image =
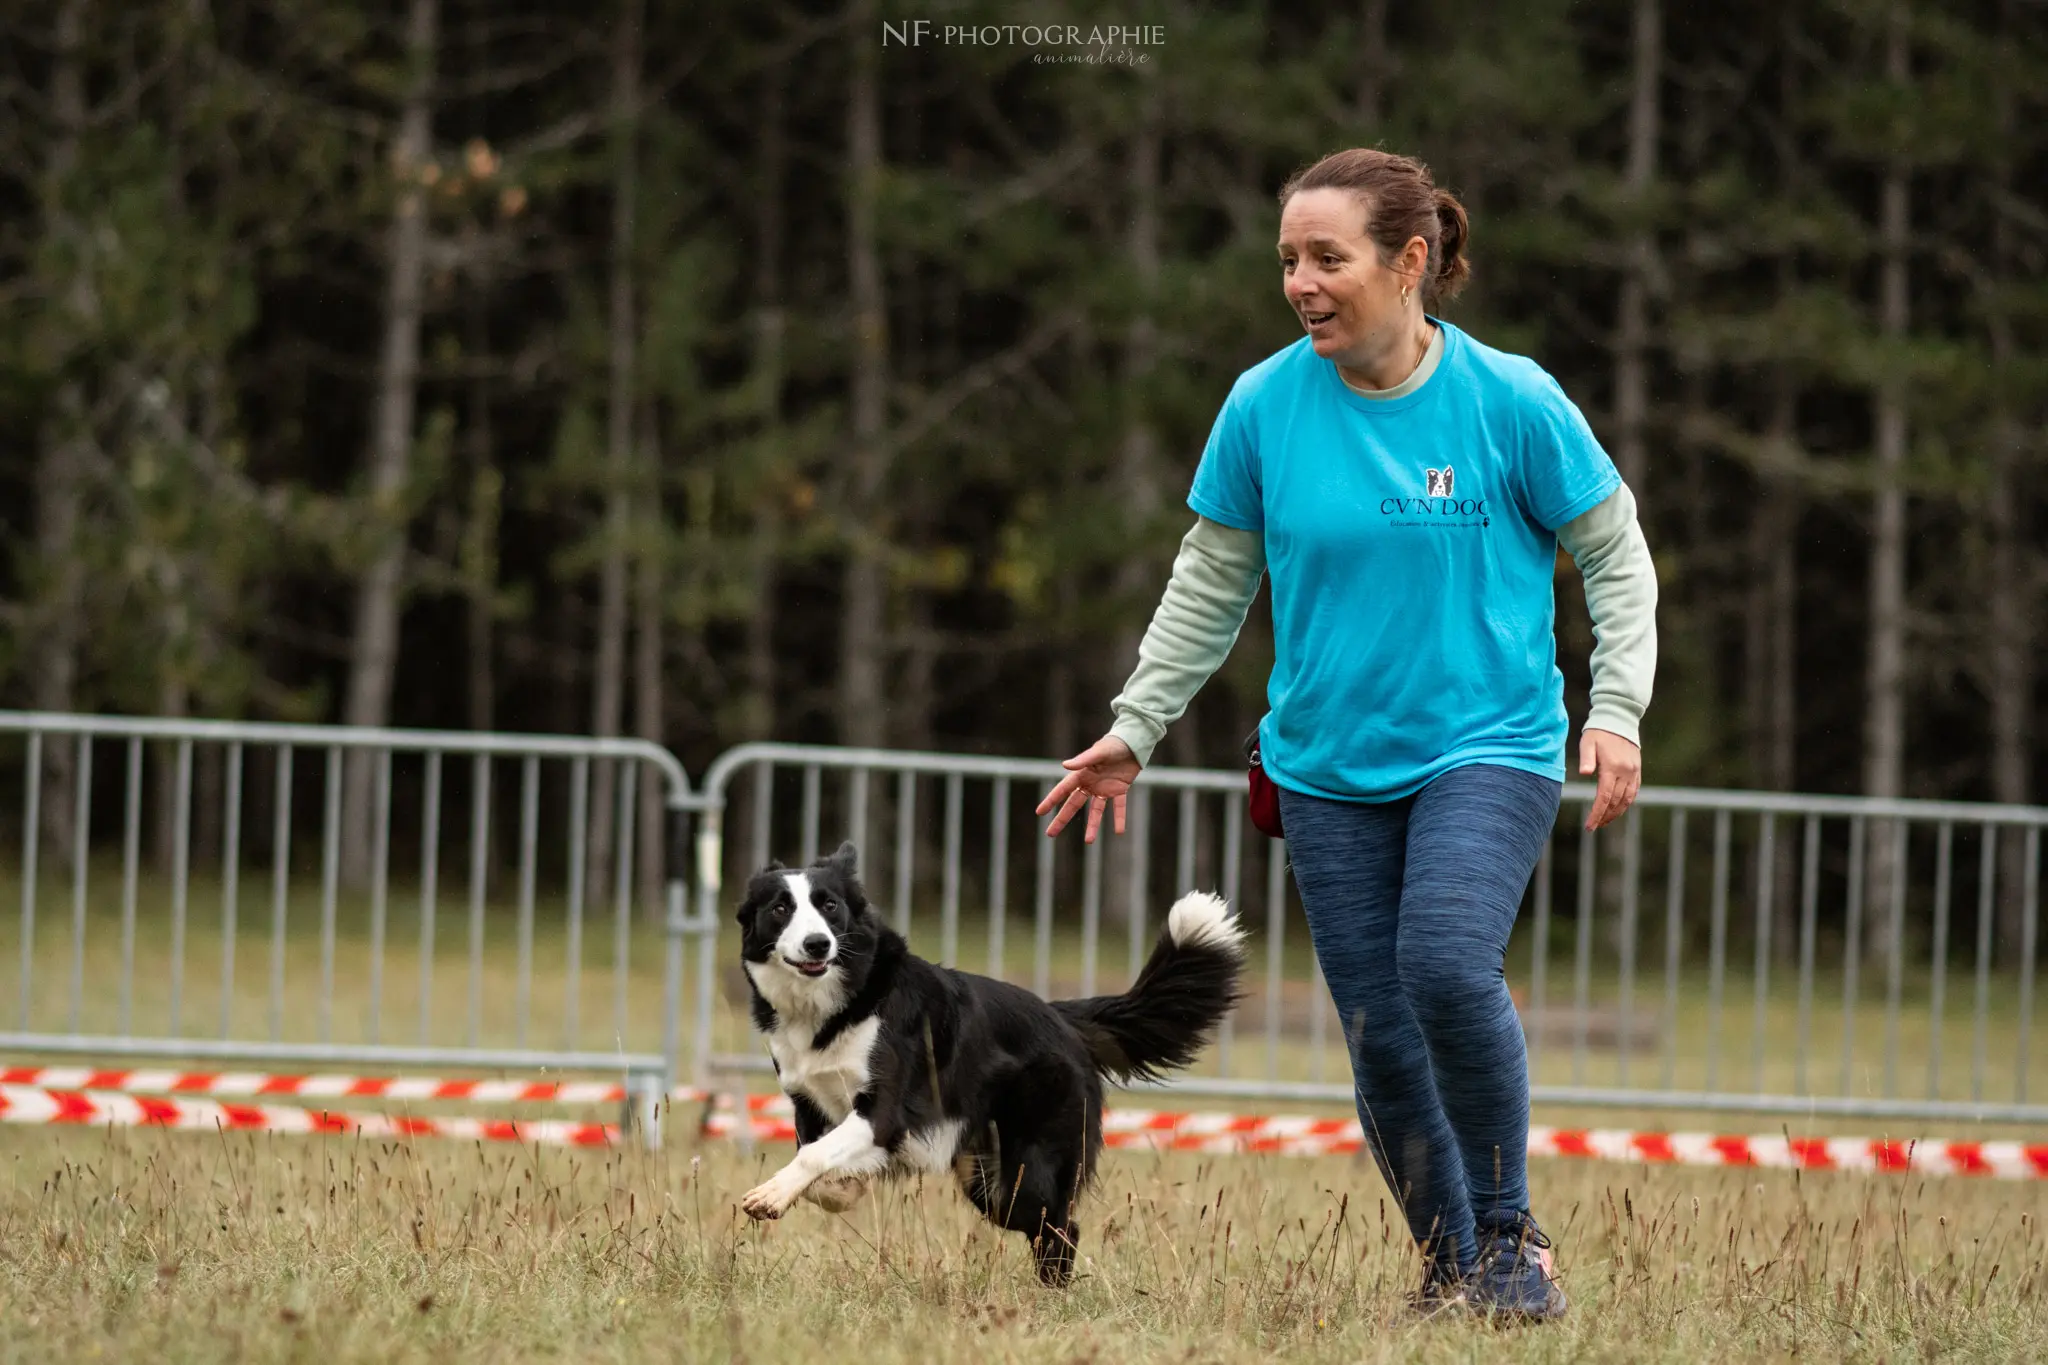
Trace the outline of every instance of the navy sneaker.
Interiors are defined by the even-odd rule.
[[[1528,1212],[1521,1212],[1505,1222],[1480,1229],[1481,1257],[1468,1285],[1467,1297],[1475,1311],[1498,1317],[1542,1322],[1563,1316],[1568,1300],[1554,1279],[1552,1243]]]

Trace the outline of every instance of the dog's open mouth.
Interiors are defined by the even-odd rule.
[[[830,966],[830,962],[808,962],[792,960],[784,957],[786,964],[808,977],[820,977],[825,974]]]

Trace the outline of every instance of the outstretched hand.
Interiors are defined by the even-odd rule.
[[[1142,768],[1128,744],[1114,735],[1105,735],[1082,753],[1062,763],[1068,771],[1035,809],[1040,816],[1058,806],[1058,812],[1047,826],[1047,836],[1057,836],[1084,806],[1089,810],[1083,842],[1094,843],[1099,831],[1105,806],[1113,805],[1113,829],[1120,834],[1126,830],[1126,795]]]
[[[1641,752],[1638,745],[1607,731],[1587,727],[1582,731],[1579,772],[1583,776],[1598,774],[1597,792],[1588,814],[1585,828],[1590,831],[1600,828],[1623,815],[1634,802],[1641,785]]]

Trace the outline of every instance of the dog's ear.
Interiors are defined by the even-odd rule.
[[[777,874],[784,870],[780,861],[771,861],[749,879],[747,889],[735,912],[735,919],[744,928],[750,927],[763,906],[771,902],[781,889],[781,879]]]
[[[857,876],[858,851],[853,842],[845,840],[839,847],[826,861],[828,866],[841,875],[850,878]]]

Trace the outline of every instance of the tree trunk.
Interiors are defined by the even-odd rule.
[[[1800,493],[1794,478],[1767,472],[1759,481],[1760,506],[1751,527],[1745,642],[1744,701],[1751,750],[1749,780],[1754,787],[1779,791],[1793,790],[1796,755],[1796,535],[1800,514]],[[1786,821],[1778,827],[1773,881],[1772,947],[1779,961],[1790,961],[1796,952],[1797,916],[1794,879],[1803,833],[1797,822]],[[1796,384],[1782,364],[1772,376],[1775,390],[1767,440],[1775,450],[1789,452],[1796,443]],[[1790,268],[1781,270],[1781,289],[1790,288]]]
[[[1794,738],[1788,731],[1796,681],[1790,656],[1795,642],[1791,596],[1795,583],[1797,495],[1787,479],[1767,474],[1758,484],[1759,507],[1751,523],[1748,549],[1749,579],[1745,607],[1744,709],[1749,740],[1749,783],[1765,790],[1790,790]],[[1769,438],[1773,446],[1793,438],[1774,419]]]
[[[1906,506],[1903,478],[1908,438],[1904,377],[1890,373],[1880,379],[1875,397],[1875,490],[1870,574],[1864,790],[1870,796],[1895,797],[1903,794]],[[1881,194],[1880,247],[1882,251],[1880,329],[1888,343],[1902,343],[1908,330],[1908,173],[1899,151],[1886,164]],[[1866,949],[1873,958],[1889,954],[1892,948],[1890,905],[1892,879],[1900,850],[1899,830],[1886,821],[1873,827],[1871,842],[1872,874],[1866,899]],[[1888,25],[1886,68],[1896,98],[1904,99],[1910,72],[1904,5],[1893,4]]]
[[[1125,623],[1109,659],[1104,700],[1118,692],[1138,659],[1139,645],[1164,582],[1148,544],[1152,521],[1158,513],[1157,435],[1149,411],[1149,386],[1159,350],[1153,303],[1160,276],[1160,189],[1163,112],[1161,83],[1155,70],[1145,81],[1143,102],[1131,143],[1128,182],[1131,199],[1125,246],[1126,259],[1140,298],[1125,331],[1122,371],[1123,430],[1114,474],[1122,516],[1123,555],[1113,580]]]
[[[887,735],[887,700],[884,688],[888,528],[880,504],[890,462],[884,446],[888,359],[886,306],[876,223],[882,163],[876,0],[848,0],[851,70],[848,96],[847,229],[854,330],[851,418],[852,432],[851,484],[843,511],[847,528],[843,588],[840,699],[840,730],[843,741],[854,746],[881,746]]]
[[[634,660],[635,735],[653,744],[666,743],[662,681],[664,652],[663,565],[664,526],[660,490],[660,457],[651,414],[643,417],[639,472],[641,534],[636,569]],[[641,904],[648,919],[660,918],[666,861],[662,788],[654,773],[643,764],[637,801],[636,859]]]
[[[1797,787],[1798,575],[1798,531],[1803,512],[1804,492],[1796,476],[1777,480],[1766,495],[1780,507],[1780,531],[1769,547],[1770,678],[1765,693],[1769,717],[1767,762],[1762,769],[1772,790],[1791,791]],[[1800,449],[1798,414],[1799,386],[1794,372],[1782,363],[1777,367],[1772,424],[1773,437],[1788,453]],[[1785,10],[1784,63],[1781,74],[1781,110],[1788,121],[1796,108],[1799,92],[1795,65],[1798,33],[1794,10]],[[1796,140],[1786,139],[1781,177],[1788,201],[1797,193],[1803,175],[1797,160],[1799,149]],[[1798,284],[1795,262],[1786,254],[1778,266],[1780,298],[1790,298]]]
[[[2027,531],[2021,519],[2024,435],[2006,399],[2000,399],[1994,415],[1990,448],[1991,583],[1987,587],[1990,630],[1992,786],[1995,801],[2018,805],[2030,804],[2035,674],[2031,650],[2035,629],[2032,573],[2027,562]],[[2022,944],[2024,849],[2019,829],[2007,829],[1998,878],[1998,931],[2005,950],[2017,954]],[[1992,351],[1995,385],[2002,387],[2014,361],[2009,321],[1994,314]]]
[[[1664,48],[1662,0],[1636,0],[1631,8],[1631,79],[1619,238],[1623,253],[1613,341],[1613,452],[1617,469],[1636,500],[1639,519],[1648,523],[1654,500],[1648,487],[1647,435],[1652,338],[1651,301],[1657,286],[1657,245],[1651,225],[1651,203],[1663,137],[1662,98]],[[1582,662],[1587,686],[1585,718],[1590,719],[1591,657],[1595,644],[1591,606],[1586,598],[1583,571],[1577,564],[1560,602],[1560,634],[1571,642],[1575,665]],[[1624,897],[1622,860],[1611,853],[1621,840],[1619,830],[1609,853],[1583,874],[1593,878],[1597,902],[1618,905]],[[1715,630],[1719,603],[1710,603],[1698,573],[1676,613],[1696,629]],[[1690,169],[1701,165],[1700,128],[1705,113],[1694,99],[1691,116],[1677,131],[1679,165]],[[1683,375],[1680,432],[1702,407],[1706,373],[1704,358],[1695,360]],[[1703,477],[1704,455],[1697,440],[1686,437],[1682,477],[1689,485]],[[1577,778],[1577,743],[1584,743],[1584,718],[1565,756],[1568,775]],[[1617,919],[1607,936],[1618,952],[1627,927]],[[1694,548],[1705,543],[1696,531],[1685,539]],[[1718,690],[1708,686],[1709,706],[1719,705]],[[1675,462],[1667,458],[1666,468],[1676,473]]]
[[[1140,644],[1165,580],[1148,545],[1151,523],[1159,511],[1158,436],[1150,411],[1151,387],[1159,350],[1156,298],[1161,272],[1161,185],[1166,96],[1156,69],[1148,73],[1130,146],[1127,176],[1130,197],[1124,256],[1138,293],[1137,310],[1125,328],[1122,363],[1123,428],[1114,476],[1122,512],[1124,551],[1113,582],[1126,624],[1118,636],[1101,692],[1091,698],[1082,743],[1107,729],[1109,718],[1098,711],[1120,688],[1138,661]],[[1186,763],[1195,747],[1196,731],[1192,708],[1169,732],[1164,748],[1179,762]]]
[[[609,386],[598,635],[593,683],[593,732],[600,737],[618,736],[622,719],[628,606],[628,544],[633,513],[631,505],[635,406],[636,332],[633,267],[636,172],[635,137],[641,57],[641,0],[624,0],[613,40],[612,127],[614,165],[609,303]],[[599,764],[591,802],[587,893],[594,903],[601,903],[610,886],[615,817],[615,783],[610,764]]]
[[[438,0],[410,0],[406,44],[410,72],[393,155],[397,197],[388,237],[384,330],[380,346],[370,451],[371,519],[379,544],[358,589],[344,719],[352,727],[388,724],[399,642],[401,581],[407,545],[404,509],[417,394],[427,223],[421,171],[430,158],[432,100],[437,49]],[[343,814],[342,873],[350,886],[362,886],[369,874],[371,754],[352,750],[346,768]]]
[[[1798,574],[1796,544],[1801,511],[1795,503],[1782,519],[1784,535],[1772,548],[1770,571],[1771,673],[1769,688],[1769,759],[1767,770],[1770,789],[1789,792],[1797,788]],[[1795,490],[1787,490],[1788,501],[1798,496]]]
[[[1639,509],[1647,508],[1645,427],[1648,409],[1649,298],[1654,267],[1652,234],[1642,220],[1656,172],[1659,131],[1662,37],[1661,0],[1635,0],[1633,24],[1634,71],[1629,123],[1629,146],[1625,180],[1630,208],[1636,217],[1627,237],[1628,261],[1620,295],[1616,344],[1616,458],[1620,473],[1636,497]]]
[[[207,686],[217,658],[219,594],[214,591],[216,576],[229,570],[210,562],[204,550],[181,537],[162,545],[164,606],[158,669],[159,715],[182,718],[208,709]],[[188,870],[211,862],[209,836],[218,833],[217,807],[208,800],[208,772],[218,773],[220,745],[193,744],[190,765],[180,782],[177,741],[159,745],[154,862],[160,873],[174,874],[181,854]],[[179,447],[169,459],[188,463],[193,444],[214,448],[218,422],[204,349],[187,357],[167,356],[156,364],[166,388],[162,401],[162,428]],[[193,104],[192,36],[180,33],[165,72],[166,91],[172,107],[166,122],[166,155],[160,164],[170,216],[181,222],[189,212],[186,191],[191,134],[187,118]],[[183,334],[203,337],[203,319],[194,316],[185,295],[175,296]],[[204,25],[204,15],[188,0],[184,18],[196,30]],[[181,850],[176,813],[182,787],[187,814]]]
[[[1798,533],[1805,494],[1797,475],[1766,474],[1760,485],[1769,532],[1751,562],[1752,579],[1761,586],[1761,622],[1751,625],[1761,655],[1749,689],[1751,730],[1759,749],[1753,756],[1752,780],[1767,789],[1790,792],[1797,787]],[[1804,829],[1788,824],[1778,835],[1778,857],[1774,875],[1774,950],[1779,961],[1795,960],[1800,911],[1795,900]],[[1782,359],[1772,368],[1773,405],[1768,434],[1771,445],[1789,460],[1801,451],[1798,418],[1799,380],[1792,367]],[[1788,128],[1799,100],[1798,67],[1799,34],[1795,12],[1788,7],[1782,18],[1779,115]],[[1779,144],[1781,192],[1788,203],[1796,200],[1803,178],[1798,140],[1786,135]],[[1782,253],[1777,264],[1779,300],[1789,301],[1798,284],[1796,264],[1790,253]]]
[[[935,673],[937,654],[932,641],[932,587],[920,576],[890,589],[885,610],[890,620],[888,677],[891,714],[884,741],[893,747],[928,752],[934,747]],[[935,366],[943,361],[933,335],[931,274],[918,268],[919,262],[907,243],[893,241],[882,255],[883,278],[892,281],[888,305],[901,324],[901,333],[893,333],[888,361],[890,382],[914,391],[931,392]],[[921,556],[935,532],[933,508],[910,494],[919,485],[906,485],[890,528],[898,553]],[[893,147],[900,158],[918,159],[921,110],[905,100],[883,107],[882,144]],[[915,866],[931,867],[937,862],[937,821],[919,818],[912,833]]]
[[[44,424],[34,481],[36,553],[41,577],[31,618],[36,646],[30,653],[32,705],[39,711],[68,712],[77,708],[76,683],[83,628],[85,582],[79,545],[90,445],[86,397],[78,381],[67,379],[57,387],[51,418]],[[66,201],[76,169],[86,114],[81,52],[89,0],[65,0],[56,17],[51,89],[55,136],[48,163],[49,201],[44,205],[45,231],[53,238],[74,243],[83,230]],[[71,739],[57,736],[43,746],[48,775],[41,795],[42,828],[56,849],[68,852],[72,840],[77,745]],[[86,267],[87,253],[73,245],[62,254],[77,265],[65,283],[61,308],[80,329],[88,329],[99,311],[94,285]]]
[[[1767,467],[1758,480],[1759,513],[1751,525],[1749,609],[1746,636],[1745,708],[1751,745],[1750,780],[1755,787],[1788,792],[1796,785],[1797,532],[1803,498],[1798,476]],[[1773,460],[1794,461],[1799,453],[1798,407],[1799,380],[1791,364],[1778,358],[1769,373],[1772,404],[1766,436]],[[1797,22],[1789,8],[1782,17],[1779,47],[1779,117],[1788,129],[1799,99]],[[1798,141],[1788,134],[1777,139],[1779,189],[1787,202],[1795,202],[1803,178]],[[1778,301],[1788,305],[1798,284],[1796,263],[1789,251],[1781,249],[1776,265]]]
[[[487,732],[494,726],[494,628],[497,582],[497,542],[502,483],[495,461],[489,381],[482,363],[478,363],[470,386],[467,437],[471,485],[459,569],[465,599],[467,724],[474,731]],[[485,303],[489,283],[480,275],[472,280],[468,310],[468,350],[473,361],[481,362],[489,347],[488,319]]]
[[[2000,803],[2025,804],[2031,801],[2032,703],[2036,682],[2031,646],[2036,628],[2033,572],[2028,562],[2028,528],[2023,517],[2025,437],[2014,407],[2013,390],[2016,349],[2006,292],[2020,273],[2015,261],[2011,210],[2014,174],[2010,149],[2016,145],[2014,95],[2002,73],[1996,94],[2000,127],[1997,182],[2000,191],[1993,208],[1991,276],[1997,295],[1988,311],[1993,403],[1990,446],[1989,517],[1991,536],[1991,581],[1986,585],[1990,642],[1991,763],[1993,796]],[[1998,874],[1998,933],[2004,953],[2020,953],[2024,926],[2024,843],[2017,829],[2005,831]],[[2014,5],[2008,0],[1999,11],[2004,33],[2014,32]]]
[[[753,361],[760,402],[759,421],[765,431],[776,434],[782,426],[786,323],[782,269],[786,235],[785,184],[787,157],[787,64],[777,63],[769,68],[763,100],[760,149],[761,183],[757,193],[759,246],[756,306],[753,321]],[[744,644],[746,695],[742,708],[741,735],[748,739],[772,739],[776,725],[776,669],[775,639],[777,572],[781,551],[781,511],[783,452],[775,451],[767,478],[756,494],[748,554],[752,609],[746,623]]]

